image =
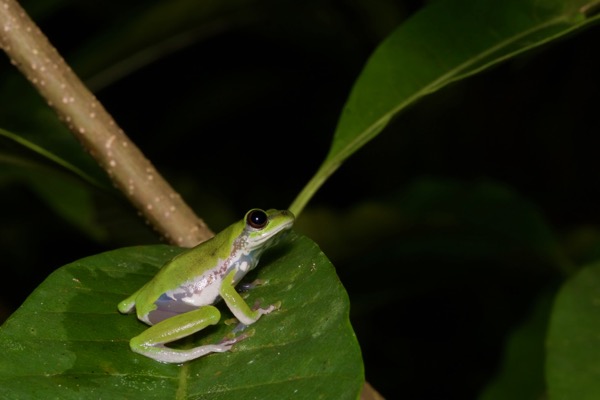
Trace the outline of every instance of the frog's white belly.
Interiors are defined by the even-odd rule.
[[[200,290],[192,290],[191,293],[188,291],[186,296],[181,298],[181,301],[196,307],[200,307],[206,305],[213,304],[220,298],[219,290],[221,286],[222,279],[218,279],[207,286],[203,286]]]

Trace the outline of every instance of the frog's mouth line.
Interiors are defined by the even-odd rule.
[[[254,238],[252,245],[253,249],[259,246],[263,246],[263,245],[271,240],[273,241],[268,247],[274,243],[278,242],[279,237],[283,231],[291,229],[294,221],[293,220],[281,225],[277,227],[275,231],[271,231],[266,234],[260,235]]]

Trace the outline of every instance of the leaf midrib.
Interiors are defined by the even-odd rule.
[[[392,108],[364,130],[361,134],[357,135],[340,151],[329,159],[329,164],[339,164],[372,138],[378,131],[379,127],[386,124],[391,118],[407,106],[422,97],[439,89],[452,82],[465,77],[473,75],[496,64],[539,45],[552,40],[556,35],[545,38],[526,47],[520,48],[503,56],[481,65],[480,67],[461,75],[461,71],[465,71],[471,66],[482,60],[505,47],[510,45],[527,36],[552,26],[570,20],[563,15],[559,17],[551,19],[546,22],[535,27],[524,31],[500,42],[457,66],[422,88],[396,106]],[[574,24],[569,30],[577,29],[578,24]],[[559,34],[563,34],[566,32],[562,30]]]

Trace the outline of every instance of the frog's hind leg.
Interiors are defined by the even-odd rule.
[[[161,362],[170,363],[182,363],[215,352],[224,352],[229,350],[237,340],[224,341],[218,344],[204,345],[189,349],[176,349],[165,346],[165,344],[175,341],[193,334],[205,328],[210,325],[215,325],[219,321],[221,316],[219,310],[213,306],[204,306],[204,307],[168,318],[152,326],[130,341],[130,346],[133,351]]]

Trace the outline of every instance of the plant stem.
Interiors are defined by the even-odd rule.
[[[304,187],[288,208],[296,217],[298,217],[310,199],[313,197],[316,192],[331,175],[338,169],[342,162],[334,162],[326,160],[311,179]]]
[[[180,246],[189,247],[210,238],[213,234],[203,221],[199,219],[129,138],[65,62],[58,52],[15,0],[0,0],[0,46],[7,54],[12,62],[33,85],[92,156],[108,174],[114,183],[155,229],[170,242]]]

